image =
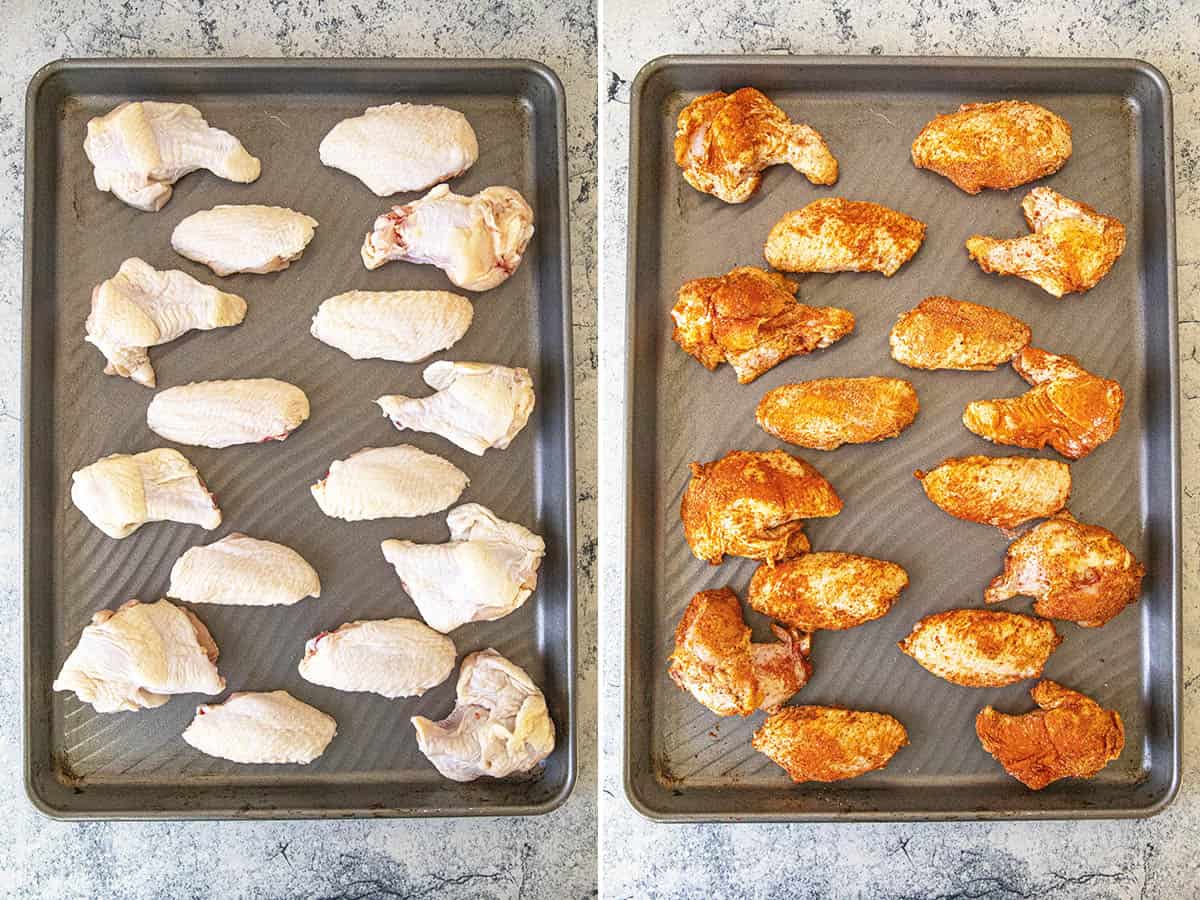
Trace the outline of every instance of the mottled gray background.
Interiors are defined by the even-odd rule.
[[[60,3],[0,0],[0,459],[11,474],[0,481],[0,645],[9,649],[0,656],[0,897],[398,897],[574,898],[595,895],[595,404],[595,127],[596,97],[594,4],[589,0],[502,3],[455,0],[320,2],[313,0],[181,0]],[[24,90],[33,72],[59,56],[361,56],[528,57],[546,63],[560,75],[567,93],[575,325],[580,577],[579,780],[567,804],[549,816],[527,819],[310,823],[61,824],[45,819],[30,808],[21,785],[20,701],[18,459]]]
[[[1200,896],[1200,858],[1195,849],[1200,812],[1200,617],[1196,612],[1200,589],[1200,480],[1195,477],[1200,445],[1200,189],[1200,3],[1094,2],[1027,3],[1016,0],[837,2],[786,2],[782,0],[606,0],[602,10],[601,230],[602,292],[600,319],[601,401],[599,434],[615,436],[601,457],[601,710],[601,892],[607,897],[976,898],[1180,898]],[[623,525],[620,498],[624,483],[615,439],[623,425],[621,397],[629,87],[642,64],[664,53],[786,53],[1136,56],[1163,70],[1174,91],[1183,411],[1186,726],[1183,788],[1174,805],[1158,817],[1142,821],[1029,824],[813,825],[781,826],[663,826],[644,821],[625,801],[620,779]]]

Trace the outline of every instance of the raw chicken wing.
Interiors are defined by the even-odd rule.
[[[173,249],[182,256],[207,266],[219,276],[241,273],[266,274],[284,269],[300,257],[313,236],[318,222],[310,216],[283,207],[256,205],[219,205],[211,209],[194,213],[180,222],[173,231],[171,241]]]
[[[1004,572],[990,583],[984,595],[987,602],[998,602],[1019,594],[1036,597],[1032,608],[1039,616],[1073,621],[1085,627],[1102,626],[1139,597],[1145,568],[1112,532],[1102,527],[1078,522],[1068,511],[1064,510],[1017,538],[1008,548]]]
[[[490,621],[501,618],[521,607],[536,587],[538,569],[546,550],[542,538],[520,525],[502,520],[481,504],[470,503],[455,508],[446,516],[451,540],[443,544],[422,544],[401,540],[385,540],[381,546],[384,557],[394,568],[403,588],[413,600],[425,621],[435,630],[446,633],[470,621]]]
[[[110,191],[125,203],[143,211],[158,211],[170,198],[173,184],[188,173],[205,168],[223,179],[243,183],[253,182],[260,176],[260,161],[249,154],[234,136],[208,125],[198,110],[189,104],[142,101],[121,103],[106,115],[88,121],[84,150],[93,165],[96,185],[101,191]]]
[[[382,197],[398,192],[421,191],[462,174],[476,161],[478,154],[476,135],[465,116],[458,111],[439,106],[399,103],[370,107],[360,116],[341,120],[322,140],[319,150],[321,163],[342,170],[358,178],[375,194]]]
[[[885,767],[897,751],[909,743],[904,725],[890,715],[834,707],[797,706],[783,708],[769,716],[753,737],[752,746],[785,770],[794,782],[829,782],[852,778]]]
[[[218,649],[206,627],[193,613],[163,600],[149,604],[131,599],[115,611],[103,610],[93,616],[51,687],[56,691],[73,691],[81,702],[90,703],[97,712],[103,713],[159,707],[167,702],[171,695],[187,693],[219,694],[226,686],[217,669]]]
[[[1095,286],[1109,271],[1125,247],[1125,227],[1118,219],[1100,213],[1086,204],[1068,199],[1049,188],[1038,187],[1028,193],[1022,202],[1026,221],[1033,234],[1006,240],[976,235],[967,240],[966,247],[971,257],[986,272],[1021,277],[1038,285],[1056,298],[1074,292],[1084,292]]]
[[[344,352],[354,359],[383,359],[400,362],[418,362],[437,352],[453,346],[467,331],[474,316],[471,301],[458,295],[442,291],[350,291],[328,299],[321,303],[312,321],[311,334],[319,340]]]
[[[361,249],[361,255],[366,269],[375,269],[392,260],[435,265],[458,287],[473,291],[484,291],[499,285],[515,271],[533,234],[533,212],[519,192],[509,187],[490,187],[470,197],[451,193],[448,185],[437,186],[424,197],[404,206],[397,206],[377,218]]]
[[[673,341],[711,370],[727,361],[733,367],[740,383],[749,383],[783,360],[829,346],[853,331],[855,318],[849,311],[835,307],[812,307],[797,302],[798,285],[779,274],[748,266],[734,269],[726,275],[689,281],[680,288],[677,302],[671,312],[674,324]]]
[[[925,617],[916,624],[909,635],[898,644],[899,648],[932,674],[958,685],[970,687],[997,687],[1040,676],[1048,658],[1062,640],[1051,622],[1022,614],[976,609],[955,609]]]
[[[699,592],[692,598],[675,632],[675,649],[669,660],[669,675],[675,683],[716,714],[748,716],[759,708],[769,712],[778,708],[806,684],[812,669],[809,659],[811,636],[798,630],[772,627],[779,641],[760,644],[751,643],[751,630],[744,623],[740,601],[731,589],[723,589]]]
[[[147,409],[147,424],[151,431],[172,442],[188,445],[221,448],[239,444],[281,441],[309,418],[309,400],[301,389],[289,383],[268,378],[197,382],[171,388],[156,394]]]
[[[202,753],[240,763],[281,764],[285,763],[308,764],[321,755],[336,733],[336,722],[331,716],[298,700],[284,690],[269,692],[241,692],[232,694],[224,703],[200,705],[192,722],[182,734],[183,740]]]
[[[168,521],[199,525],[210,531],[221,524],[221,513],[194,466],[178,450],[159,448],[134,455],[112,454],[72,474],[71,501],[94,525],[110,537],[124,538],[148,522]]]
[[[317,573],[310,564],[293,549],[278,543],[258,539],[234,532],[209,545],[193,547],[181,555],[171,570],[167,596],[189,603],[253,606],[292,605],[307,597],[319,597],[321,587]]]
[[[764,431],[786,442],[813,449],[833,450],[846,443],[870,443],[896,437],[914,421],[919,409],[917,394],[910,383],[902,379],[872,376],[857,378],[829,378],[782,385],[767,392],[758,403],[755,420]]]
[[[1022,321],[990,307],[943,296],[933,296],[925,299],[915,308],[904,313],[899,317],[889,336],[892,358],[903,365],[918,369],[990,370],[1013,359],[1031,341],[1031,329]]]
[[[178,270],[158,271],[137,257],[124,260],[116,275],[93,288],[90,313],[86,321],[86,340],[101,350],[107,361],[105,373],[130,378],[137,383],[150,387],[156,386],[156,377],[147,352],[149,347],[172,341],[192,329],[206,330],[240,324],[246,315],[246,301],[239,296],[219,291]]]
[[[1012,776],[1033,790],[1039,790],[1056,780],[1069,777],[1090,778],[1121,755],[1125,740],[1123,722],[1118,712],[1102,707],[1090,698],[1050,680],[1042,680],[1030,690],[1039,709],[1022,715],[1006,715],[987,705],[977,716],[975,726],[980,743]]]
[[[970,456],[948,459],[930,472],[915,471],[928,498],[947,513],[961,519],[995,526],[1007,531],[1031,519],[1051,516],[1066,505],[1071,489],[1070,466],[1059,461],[1027,457],[1002,457]]]
[[[976,401],[968,404],[961,420],[967,429],[992,442],[1040,450],[1047,444],[1072,460],[1083,458],[1114,435],[1119,428],[1125,395],[1118,382],[1088,373],[1073,357],[1056,355],[1028,346],[1013,361],[1013,367],[1033,388],[1019,397]]]
[[[364,448],[344,460],[334,461],[325,477],[310,487],[314,498],[326,516],[352,521],[394,517],[417,517],[445,509],[456,501],[469,482],[468,477],[449,461],[409,445],[399,445],[385,448]]]
[[[719,91],[699,97],[684,108],[679,115],[674,145],[676,161],[686,181],[695,188],[730,203],[744,203],[758,190],[762,177],[761,172],[772,165],[789,164],[814,184],[829,185],[837,182],[838,164],[821,135],[806,124],[792,123],[786,114],[757,89],[746,87],[729,94]]]
[[[807,551],[810,544],[802,532],[805,518],[834,516],[840,512],[843,504],[830,483],[810,464],[781,450],[766,451],[733,451],[714,463],[690,463],[692,477],[682,500],[680,512],[686,538],[695,556],[716,566],[728,554],[762,560],[769,564]]]
[[[753,609],[790,627],[808,632],[825,629],[840,630],[854,627],[884,616],[909,582],[907,573],[900,565],[890,562],[841,552],[813,552],[783,561],[773,566],[761,565],[751,579],[747,600]]]
[[[397,429],[436,433],[475,455],[483,455],[488,448],[505,449],[527,423],[535,402],[532,380],[527,369],[480,363],[439,361],[425,368],[422,379],[438,393],[422,398],[411,398],[401,395],[386,395],[375,401]]]
[[[323,632],[306,643],[305,654],[299,665],[299,673],[306,681],[348,692],[372,692],[388,698],[419,696],[448,678],[455,664],[456,650],[452,641],[415,619],[392,618],[387,620],[357,621],[344,624],[332,632]]]
[[[1024,101],[1009,100],[997,102],[963,104],[956,113],[937,116],[924,127],[912,144],[912,159],[917,168],[928,169],[946,177],[967,194],[977,194],[984,189],[1010,189],[1054,173],[1063,167],[1072,153],[1071,127],[1062,117],[1039,105]]]
[[[529,771],[543,761],[554,749],[555,731],[543,694],[524,670],[491,648],[468,655],[463,661],[457,685],[456,705],[448,717],[436,723],[420,715],[412,718],[419,748],[444,777],[460,782],[470,782],[482,776],[502,778],[512,774]]]
[[[782,217],[771,230],[765,246],[766,260],[775,268],[790,272],[880,272],[889,277],[901,268],[917,251],[923,242],[926,230],[925,224],[905,214],[871,202],[826,198],[811,203]]]

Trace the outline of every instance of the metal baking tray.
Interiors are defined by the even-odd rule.
[[[55,62],[35,75],[28,90],[24,283],[24,451],[25,765],[29,797],[42,812],[62,818],[140,818],[527,815],[551,811],[570,794],[575,773],[572,365],[563,88],[554,74],[540,63],[505,60],[113,60]],[[557,729],[557,747],[539,774],[525,780],[481,780],[464,785],[444,780],[418,751],[409,716],[442,717],[453,705],[455,676],[421,698],[391,701],[375,695],[342,693],[304,682],[295,670],[307,637],[351,619],[418,615],[378,550],[381,539],[396,536],[432,542],[447,540],[444,515],[346,524],[323,516],[308,491],[331,462],[363,447],[409,442],[450,459],[473,479],[461,501],[477,501],[543,535],[548,546],[536,593],[518,612],[496,622],[470,624],[452,633],[460,655],[491,645],[526,669],[544,691]],[[522,266],[503,286],[472,297],[476,316],[465,338],[440,357],[529,367],[538,393],[533,418],[509,449],[475,457],[432,434],[397,433],[372,402],[386,391],[423,395],[422,365],[353,360],[309,336],[310,319],[321,300],[349,289],[454,289],[434,267],[395,263],[368,273],[358,257],[362,237],[379,211],[416,194],[379,199],[352,176],[320,165],[319,139],[340,119],[397,99],[449,105],[466,113],[480,138],[480,160],[452,186],[468,194],[497,183],[518,188],[534,208],[536,231]],[[155,710],[100,716],[68,694],[50,692],[51,681],[92,613],[134,597],[152,601],[163,595],[172,563],[184,550],[235,530],[288,543],[314,564],[322,578],[322,597],[287,608],[196,608],[221,647],[220,667],[230,690],[285,689],[336,717],[339,733],[322,758],[307,766],[241,766],[201,755],[179,739],[201,696],[180,697]],[[122,541],[109,540],[69,503],[70,472],[109,452],[136,452],[164,443],[145,427],[145,411],[153,391],[102,373],[103,359],[82,337],[92,287],[134,254],[161,268],[179,268],[247,298],[250,312],[240,327],[190,335],[151,351],[161,388],[207,378],[273,376],[298,384],[310,397],[313,417],[284,443],[224,449],[183,448],[219,499],[225,521],[215,533],[173,524],[150,524]],[[213,125],[232,131],[263,163],[262,178],[250,185],[230,184],[201,171],[182,178],[162,212],[143,213],[96,189],[82,146],[87,120],[132,97],[193,102]],[[168,236],[182,217],[222,202],[290,205],[321,223],[303,257],[281,273],[220,278],[172,252]]]
[[[1170,89],[1160,72],[1132,60],[776,57],[664,57],[644,67],[632,90],[628,281],[627,560],[624,777],[629,800],[645,816],[666,821],[1028,819],[1146,816],[1163,808],[1177,791],[1180,767],[1180,540],[1176,306]],[[996,305],[1030,323],[1037,346],[1078,356],[1088,368],[1120,380],[1128,396],[1122,427],[1113,441],[1074,466],[1073,513],[1114,530],[1148,567],[1141,601],[1101,630],[1058,623],[1065,640],[1044,673],[1120,710],[1128,730],[1124,754],[1092,780],[1068,780],[1033,793],[1011,778],[980,748],[972,725],[977,710],[989,703],[1009,712],[1028,711],[1030,681],[999,689],[966,689],[934,678],[894,646],[923,615],[958,606],[982,606],[983,586],[1001,570],[1007,542],[997,530],[953,519],[927,501],[912,473],[956,454],[1006,454],[963,429],[959,416],[970,399],[1015,395],[1027,388],[1009,367],[990,373],[922,372],[903,368],[889,357],[887,334],[897,315],[933,293]],[[907,726],[911,741],[883,771],[829,786],[797,785],[749,743],[763,717],[719,719],[677,688],[665,674],[675,626],[694,592],[729,584],[743,597],[755,563],[732,558],[715,568],[690,556],[677,511],[692,460],[712,460],[731,450],[786,447],[756,428],[753,408],[766,390],[791,380],[868,374],[900,376],[915,384],[922,408],[915,424],[895,440],[824,453],[790,448],[820,468],[846,501],[843,513],[807,527],[814,547],[862,553],[900,562],[912,581],[887,617],[847,632],[814,635],[814,676],[794,703],[837,704],[892,713]],[[798,275],[804,303],[847,307],[858,317],[853,335],[823,352],[786,361],[749,386],[739,386],[727,365],[710,373],[672,343],[669,312],[681,282],[747,264],[765,266],[761,249],[771,225],[785,212],[827,195],[878,201],[927,222],[927,239],[915,258],[890,280],[876,274]],[[909,144],[925,122],[967,101],[1012,97],[1037,101],[1064,115],[1073,126],[1074,154],[1064,169],[1042,183],[1120,217],[1128,227],[1128,248],[1108,276],[1087,295],[1057,301],[1027,281],[983,274],[962,248],[971,233],[1026,234],[1018,203],[1027,189],[967,196],[943,178],[912,166]],[[762,89],[790,114],[822,131],[841,166],[836,186],[818,188],[785,167],[771,168],[752,201],[733,207],[687,186],[674,162],[672,144],[678,111],[701,93],[749,85]],[[767,639],[766,619],[746,608],[757,640]],[[1013,599],[1003,608],[1026,609],[1029,599]]]

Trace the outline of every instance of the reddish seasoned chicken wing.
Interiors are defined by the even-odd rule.
[[[856,777],[885,766],[899,749],[908,744],[907,732],[903,725],[890,715],[833,707],[811,706],[785,707],[768,717],[752,739],[752,746],[783,768],[796,784],[810,781],[829,782]]]
[[[1022,614],[976,609],[956,609],[928,616],[918,622],[908,636],[897,646],[932,674],[956,684],[969,687],[994,687],[1040,676],[1047,659],[1062,640],[1051,622]]]
[[[790,626],[809,632],[822,629],[839,630],[854,627],[884,616],[909,582],[907,572],[896,563],[841,552],[814,552],[784,561],[774,566],[760,566],[751,579],[747,602],[757,611]]]
[[[775,268],[790,272],[880,272],[890,277],[916,253],[925,238],[926,225],[907,215],[876,203],[826,197],[782,217],[771,230],[765,246],[766,260]]]
[[[756,421],[768,433],[786,442],[813,449],[832,450],[846,443],[869,443],[896,437],[914,421],[919,409],[917,394],[910,383],[902,379],[872,376],[856,378],[829,378],[782,385],[766,393],[757,406]]]
[[[925,299],[916,307],[899,317],[889,336],[892,358],[903,365],[918,369],[990,370],[1013,359],[1031,341],[1031,330],[1024,322],[993,308],[944,296],[933,296]]]
[[[928,498],[947,513],[958,518],[1009,530],[1031,519],[1047,517],[1059,511],[1066,505],[1071,489],[1070,467],[1064,462],[1028,457],[1000,457],[971,456],[948,459],[930,472],[915,471]]]

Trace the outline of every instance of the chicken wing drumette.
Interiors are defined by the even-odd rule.
[[[783,360],[829,346],[853,331],[855,318],[849,311],[834,307],[813,307],[802,304],[795,298],[799,285],[778,274],[753,267],[739,267],[722,276],[696,279],[686,282],[680,289],[677,302],[671,312],[674,323],[673,341],[711,370],[726,361],[733,367],[740,383],[749,383]]]
[[[985,592],[985,600],[990,603],[1002,601],[1019,594],[1036,597],[1033,609],[1039,616],[1068,620],[1087,627],[1102,626],[1139,597],[1145,568],[1110,530],[1077,521],[1068,511],[1064,510],[1024,534],[1008,547],[1004,573],[992,580]]]
[[[789,164],[815,184],[828,185],[837,182],[838,164],[819,133],[807,125],[791,122],[787,115],[759,91],[753,88],[743,88],[731,94],[716,92],[699,97],[683,109],[678,120],[675,142],[675,159],[689,185],[729,203],[744,203],[758,190],[764,168],[779,164]]]
[[[966,249],[985,272],[1018,276],[1034,283],[1059,299],[1066,293],[1084,292],[1095,286],[1109,271],[1125,247],[1125,227],[1118,219],[1098,212],[1086,204],[1069,199],[1049,188],[1039,187],[1030,191],[1021,203],[1026,221],[1033,234],[1007,240],[975,235],[966,240]]]
[[[675,651],[670,658],[669,674],[678,686],[688,691],[701,703],[719,715],[748,715],[758,709],[770,712],[781,706],[806,683],[812,671],[809,661],[810,635],[801,631],[774,626],[773,630],[780,641],[760,644],[751,642],[751,632],[744,622],[740,602],[732,590],[725,588],[698,593],[694,596],[675,632]]]

